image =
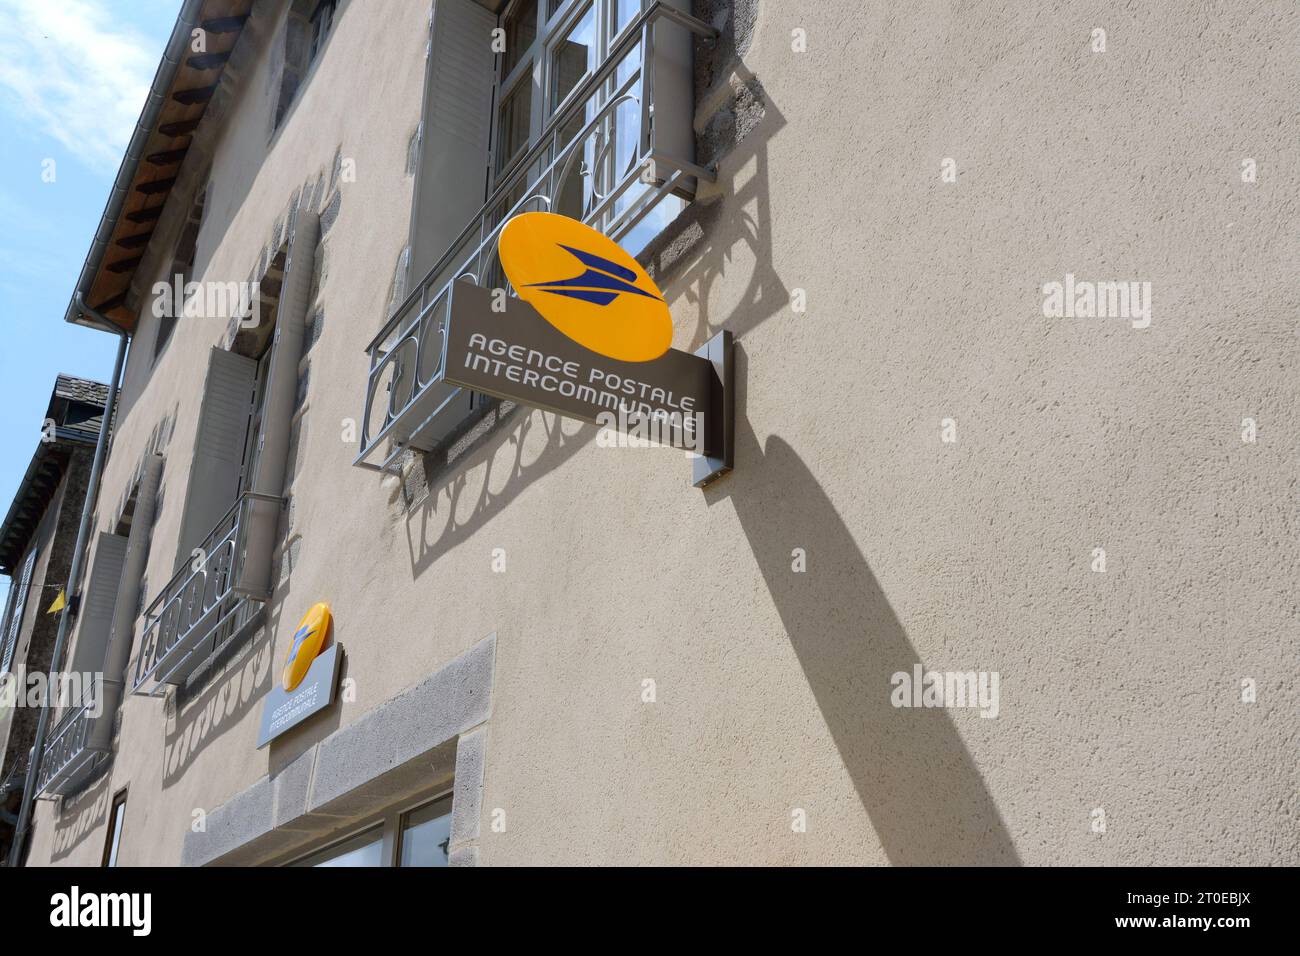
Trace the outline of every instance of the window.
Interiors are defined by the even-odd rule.
[[[537,0],[515,0],[499,20],[504,34],[504,49],[499,58],[497,77],[497,109],[494,136],[494,171],[498,176],[507,171],[528,147],[535,124],[533,88],[537,80],[535,65],[541,14]]]
[[[184,287],[193,277],[197,248],[197,240],[202,223],[206,194],[205,189],[198,194],[193,203],[187,220],[182,230],[171,267],[165,281],[170,285],[174,282],[184,296]],[[184,301],[173,301],[170,313],[160,317],[154,345],[154,361],[158,358],[169,343],[178,319],[184,312]]]
[[[564,148],[615,98],[642,66],[641,43],[632,41],[607,80],[585,95],[581,105],[572,100],[577,90],[610,59],[641,10],[640,0],[548,0],[540,11],[536,0],[516,0],[500,18],[506,46],[497,63],[492,177],[488,192],[510,182],[502,204],[493,210],[492,223],[497,223],[534,185],[553,155],[548,152],[522,172],[519,162],[560,112],[572,111],[560,130],[559,145]],[[622,97],[585,136],[573,166],[561,181],[553,183],[549,211],[586,220],[609,193],[619,194],[600,218],[604,223],[630,210],[650,187],[637,182],[619,190],[635,171],[641,115],[637,101]],[[681,197],[671,196],[657,206],[653,215],[622,243],[634,254],[685,206]],[[498,285],[503,277],[489,269],[488,279]],[[666,34],[657,43],[685,38]],[[658,126],[669,119],[657,113]],[[679,65],[675,61],[661,65],[661,69]]]
[[[552,111],[559,107],[578,84],[595,68],[597,48],[594,32],[595,10],[589,7],[579,19],[552,49],[551,58],[551,94],[549,107]]]
[[[537,35],[538,5],[537,0],[520,0],[503,19],[502,24],[505,34],[505,46],[502,69],[503,76],[509,76],[530,49]]]
[[[178,316],[174,314],[160,316],[155,340],[154,353],[155,361],[169,343],[175,328]]]
[[[290,863],[293,867],[439,867],[449,865],[452,797],[449,793],[405,811],[389,812],[378,822],[367,823],[357,832],[337,840]]]
[[[268,347],[257,360],[252,407],[245,434],[243,459],[239,489],[240,493],[251,490],[259,451],[259,440],[262,434],[264,414],[265,415],[271,351]]]
[[[0,653],[0,673],[9,672],[12,666],[32,583],[32,579],[37,556],[37,549],[33,547],[24,564],[20,575],[10,580],[11,599],[10,603],[11,611],[3,638],[3,649]]]
[[[8,638],[14,614],[16,601],[19,590],[18,584],[19,579],[16,574],[11,580],[8,589],[6,603],[3,617],[0,617],[0,646],[3,646],[3,657],[7,663],[9,655],[8,646]],[[7,671],[7,666],[0,670]]]
[[[280,129],[297,100],[298,94],[303,87],[313,66],[323,51],[339,15],[337,0],[289,0],[289,13],[283,29],[275,41],[281,54],[273,60],[280,73],[271,80],[272,86],[279,86],[269,132],[272,137]]]
[[[345,839],[331,846],[298,861],[293,865],[301,867],[382,867],[382,852],[383,836],[382,827],[374,827],[364,832]]]
[[[117,866],[118,855],[120,846],[126,803],[126,793],[124,789],[114,797],[109,817],[109,827],[102,860],[102,866],[112,868]]]
[[[631,22],[640,10],[640,0],[615,0],[611,25],[611,38],[620,34]]]
[[[451,824],[451,797],[447,796],[410,812],[403,817],[398,863],[399,867],[435,867],[448,865]]]
[[[337,4],[337,0],[320,0],[310,20],[311,32],[311,44],[309,50],[308,63],[313,62],[323,47],[324,43],[333,24]]]
[[[499,112],[497,132],[499,143],[497,167],[499,172],[513,165],[514,160],[528,147],[532,106],[532,82],[525,77],[504,97]]]

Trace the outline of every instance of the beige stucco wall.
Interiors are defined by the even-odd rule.
[[[923,4],[823,3],[811,9],[765,0],[736,80],[761,82],[764,117],[726,157],[677,245],[689,248],[658,273],[674,310],[677,348],[693,349],[722,327],[738,336],[737,471],[704,493],[688,487],[689,464],[673,451],[598,449],[593,428],[521,411],[408,512],[396,483],[353,468],[343,422],[360,416],[366,366],[362,348],[379,326],[408,223],[407,143],[419,117],[426,8],[396,1],[364,17],[348,9],[286,126],[267,150],[266,56],[249,75],[211,166],[219,243],[206,226],[199,250],[210,278],[245,279],[293,192],[342,155],[357,161],[326,243],[323,337],[311,352],[306,437],[293,488],[299,557],[272,606],[270,634],[188,709],[168,719],[159,700],[129,700],[113,774],[72,807],[39,806],[32,862],[96,863],[112,792],[130,785],[123,862],[175,863],[195,808],[213,809],[495,631],[498,642],[479,843],[482,863],[1300,863],[1295,837],[1295,475],[1290,427],[1297,396],[1293,220],[1297,14],[1289,5]],[[152,377],[133,355],[130,410],[115,441],[104,497],[116,501],[160,417],[177,410],[149,575],[153,593],[170,574],[207,350],[225,328],[182,325]],[[357,696],[258,752],[254,746],[261,705],[298,616],[319,599],[331,602]],[[925,667],[1000,674],[1000,715],[891,707],[891,674]],[[1152,282],[1153,322],[1043,317],[1041,285],[1065,277]],[[1258,702],[1241,701],[1241,679],[1254,678]],[[1258,182],[1240,180],[1245,157],[1258,162]],[[1258,422],[1258,441],[1242,442],[1243,418]],[[1107,30],[1105,53],[1089,48],[1095,27]],[[941,180],[943,158],[956,160],[957,182]],[[506,549],[506,573],[492,572],[494,548]],[[791,50],[794,29],[806,30],[807,52]],[[807,572],[791,571],[795,548],[806,551]]]

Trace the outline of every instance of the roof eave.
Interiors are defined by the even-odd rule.
[[[151,219],[123,229],[123,214],[137,215],[141,210],[127,210],[132,195],[145,192],[139,187],[166,186],[148,190],[149,213],[155,218],[167,201],[196,129],[207,110],[207,100],[190,104],[183,122],[161,122],[168,104],[173,103],[172,120],[185,92],[176,88],[184,66],[187,83],[202,75],[213,91],[223,76],[229,49],[220,52],[213,63],[195,66],[196,59],[214,59],[189,52],[195,27],[213,27],[209,41],[232,35],[228,45],[233,49],[251,7],[251,0],[184,0],[118,172],[64,316],[66,323],[126,335],[134,332],[135,318],[126,307],[127,295],[152,234]],[[125,240],[134,240],[131,250],[110,264],[107,260],[115,241],[125,247]],[[80,294],[90,307],[91,315],[76,302]],[[179,131],[168,130],[169,125],[186,127]],[[143,170],[147,160],[152,170]]]

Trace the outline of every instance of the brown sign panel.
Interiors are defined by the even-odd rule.
[[[712,456],[721,455],[725,437],[722,416],[722,386],[714,363],[708,358],[672,349],[648,362],[628,362],[606,357],[571,340],[543,318],[527,303],[462,280],[454,285],[446,338],[446,382],[598,424],[622,428],[652,422],[658,429],[659,441]]]

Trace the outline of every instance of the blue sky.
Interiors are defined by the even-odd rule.
[[[6,513],[35,448],[55,376],[62,372],[106,382],[111,373],[116,338],[63,323],[62,319],[131,134],[178,12],[181,0],[0,0],[0,124],[5,140],[0,152],[0,316],[5,340],[0,352],[0,521]],[[6,598],[10,579],[0,577],[0,603]],[[48,159],[53,161],[54,182],[43,181]]]

